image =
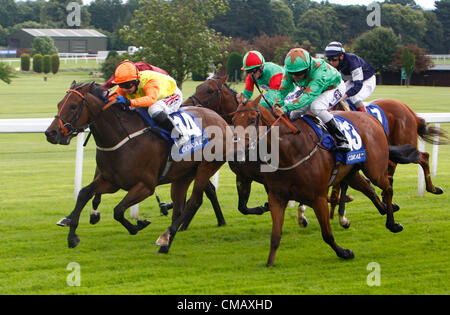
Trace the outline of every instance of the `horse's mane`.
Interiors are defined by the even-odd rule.
[[[93,81],[89,82],[78,82],[74,83],[71,87],[71,89],[78,90],[88,87],[89,87],[89,93],[100,99],[103,99],[104,92],[108,90],[98,83],[94,82],[96,81]]]

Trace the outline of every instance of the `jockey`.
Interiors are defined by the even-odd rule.
[[[325,55],[331,65],[340,71],[345,82],[347,90],[342,100],[349,99],[354,104],[358,111],[366,112],[363,102],[366,99],[372,94],[376,86],[375,68],[371,64],[362,58],[354,54],[346,53],[342,44],[338,42],[331,42],[325,49]]]
[[[301,48],[296,48],[289,51],[285,60],[285,75],[281,83],[276,103],[285,105],[280,107],[274,106],[273,111],[276,116],[288,113],[293,121],[309,110],[315,115],[319,117],[326,126],[328,130],[336,140],[337,150],[345,152],[350,151],[349,143],[343,133],[338,127],[333,115],[327,111],[339,102],[345,92],[345,85],[339,72],[321,59],[312,58],[308,52]],[[297,98],[286,103],[284,100],[287,95],[294,90],[296,86],[303,88],[304,92]]]
[[[139,71],[133,62],[125,60],[116,67],[113,83],[119,85],[115,91],[120,95],[116,99],[116,103],[123,104],[131,109],[139,107],[147,107],[150,117],[156,121],[160,126],[168,131],[175,131],[179,139],[177,145],[180,146],[188,141],[189,139],[174,122],[169,115],[170,114],[177,111],[182,103],[183,98],[181,90],[177,86],[175,80],[169,76],[149,70]]]
[[[149,64],[143,61],[139,61],[134,63],[136,67],[138,70],[139,71],[149,70],[162,73],[166,75],[168,75],[167,71],[158,67]],[[106,82],[102,84],[102,87],[109,89],[111,89],[115,84],[113,83],[115,76],[114,78],[114,73]]]
[[[252,50],[245,55],[243,59],[243,66],[240,70],[245,70],[247,73],[244,90],[242,94],[246,99],[250,99],[253,94],[255,84],[267,91],[266,99],[273,99],[281,83],[282,78],[284,74],[284,71],[282,67],[272,62],[266,62],[262,54],[258,51]],[[265,103],[264,99],[261,99],[261,104]]]

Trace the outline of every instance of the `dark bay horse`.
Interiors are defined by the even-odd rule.
[[[283,123],[279,122],[279,137],[273,139],[270,132],[263,134],[269,143],[279,140],[279,154],[280,168],[274,172],[267,172],[263,174],[268,192],[268,198],[273,224],[272,229],[271,246],[267,266],[273,266],[275,255],[280,243],[286,205],[289,200],[295,200],[313,208],[320,225],[324,241],[331,246],[338,256],[345,259],[354,258],[352,250],[342,248],[336,244],[330,227],[328,206],[327,201],[328,185],[335,163],[333,156],[330,152],[321,148],[318,137],[306,122],[300,119],[293,123],[303,131],[296,135]],[[335,183],[345,182],[355,189],[360,191],[370,198],[381,214],[387,214],[386,227],[393,233],[402,231],[403,227],[394,221],[392,202],[393,191],[388,176],[388,167],[390,155],[390,151],[382,126],[374,117],[367,113],[345,112],[336,112],[354,123],[359,132],[367,152],[366,162],[349,165],[340,165]],[[262,136],[259,132],[259,126],[267,126],[271,131],[277,119],[270,110],[259,105],[261,96],[255,100],[240,103],[233,120],[233,125],[245,127],[254,126],[256,137],[241,139],[246,149],[253,143],[260,141]],[[359,173],[360,169],[373,184],[382,189],[385,199],[385,204],[381,201],[369,183]],[[392,155],[391,158],[398,159]]]
[[[398,146],[409,144],[417,149],[417,141],[418,137],[429,143],[436,144],[448,144],[448,137],[446,133],[431,126],[427,125],[424,119],[416,115],[414,111],[406,104],[400,101],[392,99],[379,99],[369,102],[379,106],[385,114],[388,125],[389,132],[388,141],[390,145]],[[429,153],[419,151],[419,155],[412,162],[420,165],[423,170],[425,176],[426,190],[431,193],[439,195],[443,193],[442,189],[433,185],[430,174],[429,161]],[[334,210],[339,201],[338,195],[339,193],[339,187],[334,187],[332,192],[331,201],[331,215],[333,215]],[[390,160],[388,171],[390,181],[393,186],[393,177],[398,164]],[[344,217],[345,211],[345,206],[342,202],[339,207],[340,223],[349,225],[349,221]],[[346,191],[347,187],[344,183],[343,188],[343,195]],[[440,137],[436,143],[435,137]],[[337,107],[340,108],[340,103]]]
[[[74,82],[64,97],[58,104],[58,114],[45,132],[47,139],[50,143],[68,145],[71,139],[89,126],[97,146],[96,158],[97,166],[96,175],[92,183],[81,189],[74,210],[59,222],[70,227],[68,238],[68,247],[77,247],[79,240],[76,231],[81,211],[89,200],[96,194],[114,193],[121,189],[128,192],[118,205],[114,209],[114,218],[122,224],[133,235],[147,226],[149,222],[139,219],[136,225],[131,224],[124,216],[125,211],[131,206],[140,202],[153,194],[156,186],[161,184],[172,183],[171,194],[174,205],[172,220],[172,240],[179,226],[191,211],[195,211],[201,202],[204,189],[212,175],[225,163],[226,157],[234,147],[231,143],[232,132],[227,123],[215,112],[205,108],[189,107],[183,108],[200,120],[208,138],[220,144],[213,148],[220,149],[223,155],[220,159],[206,160],[202,153],[199,159],[191,156],[180,161],[169,164],[169,146],[160,136],[151,131],[139,114],[134,111],[127,110],[116,104],[107,107],[101,97],[106,90],[96,83],[78,84]],[[194,184],[191,196],[187,203],[185,201],[188,188],[193,180]],[[214,126],[215,130],[219,129],[222,133],[208,134],[208,126]],[[160,252],[168,252],[168,247],[160,249]],[[165,177],[160,175],[166,170]]]

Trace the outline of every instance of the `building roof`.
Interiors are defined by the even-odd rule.
[[[33,36],[38,37],[46,36],[53,37],[107,37],[107,36],[95,30],[91,29],[40,29],[22,28],[21,30],[28,33]]]

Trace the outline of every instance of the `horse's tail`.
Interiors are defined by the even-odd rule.
[[[449,144],[449,138],[447,133],[439,128],[433,127],[427,124],[424,119],[419,117],[416,115],[417,122],[418,124],[418,128],[417,130],[419,137],[428,143],[438,145]]]
[[[394,146],[389,145],[389,160],[390,160],[395,163],[403,164],[416,163],[420,160],[420,153],[414,146],[410,144]]]

